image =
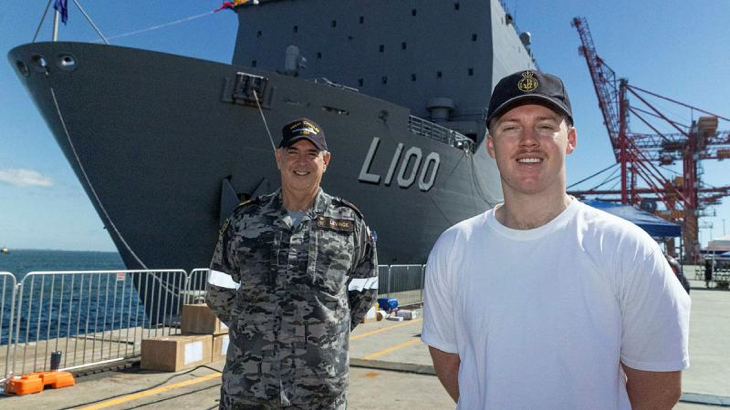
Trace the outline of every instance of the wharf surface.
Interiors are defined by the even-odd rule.
[[[384,407],[399,409],[452,409],[456,406],[443,389],[433,371],[427,348],[419,340],[422,322],[419,310],[416,320],[399,322],[385,321],[366,323],[358,326],[351,336],[351,384],[348,399],[350,409],[380,409]],[[76,386],[24,396],[0,396],[0,408],[87,409],[129,409],[142,407],[165,409],[217,409],[223,361],[219,361],[192,371],[188,370],[175,373],[143,371],[134,366],[124,370],[112,371],[79,377]],[[688,275],[692,284],[692,309],[690,339],[690,355],[691,367],[683,373],[683,400],[674,408],[682,410],[730,406],[730,292],[705,288],[705,282],[693,280],[693,275]]]

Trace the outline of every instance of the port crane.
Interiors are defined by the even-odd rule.
[[[583,191],[570,191],[576,197],[599,196],[604,200],[634,205],[664,218],[681,224],[685,261],[698,262],[700,258],[699,227],[699,218],[706,215],[707,206],[719,204],[722,197],[730,196],[730,186],[710,187],[701,182],[702,170],[701,161],[730,159],[730,131],[718,131],[719,120],[730,121],[730,119],[632,85],[624,78],[618,78],[613,70],[598,56],[586,19],[576,16],[571,24],[578,32],[581,42],[579,52],[586,60],[617,163],[620,167],[621,190],[600,190],[596,188]],[[658,109],[656,101],[673,104],[701,115],[686,125],[673,119]],[[653,133],[632,133],[629,129],[629,114],[648,128]],[[666,167],[681,162],[682,174],[676,177],[669,176]],[[675,254],[673,241],[667,243],[668,251]],[[663,133],[659,128],[672,130]],[[663,204],[663,209],[659,209],[658,203]],[[638,103],[630,103],[630,98]]]

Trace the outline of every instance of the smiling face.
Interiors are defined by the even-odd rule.
[[[301,139],[290,146],[277,149],[275,153],[277,164],[281,174],[282,191],[284,195],[293,195],[297,197],[312,195],[313,198],[318,191],[321,179],[331,158],[330,152],[324,151],[320,151],[308,139]]]
[[[496,160],[501,177],[505,199],[521,195],[565,195],[565,157],[576,149],[577,137],[575,129],[567,124],[563,116],[542,105],[527,104],[515,107],[504,114],[491,125],[486,145],[489,155]]]

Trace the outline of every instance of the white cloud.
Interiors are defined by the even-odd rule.
[[[49,187],[53,185],[53,181],[49,178],[36,171],[22,168],[18,168],[16,169],[0,169],[0,181],[11,185],[23,187],[26,186],[34,186]]]

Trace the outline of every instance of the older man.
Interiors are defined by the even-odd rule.
[[[561,79],[530,69],[503,78],[494,89],[488,111],[487,151],[499,167],[505,202],[486,212],[456,225],[441,235],[429,258],[426,276],[425,307],[422,339],[429,347],[439,379],[461,409],[671,409],[681,394],[681,371],[689,365],[687,341],[690,301],[669,267],[657,243],[635,225],[583,204],[566,193],[566,156],[575,151],[577,142],[570,103]]]
[[[323,130],[312,120],[302,118],[284,126],[282,139],[275,153],[276,161],[281,174],[281,190],[240,204],[222,230],[211,264],[207,303],[220,319],[229,326],[231,339],[224,370],[220,405],[221,409],[338,409],[345,408],[349,361],[348,352],[350,331],[362,320],[377,295],[377,260],[374,240],[359,210],[349,202],[326,194],[319,185],[331,159]]]

